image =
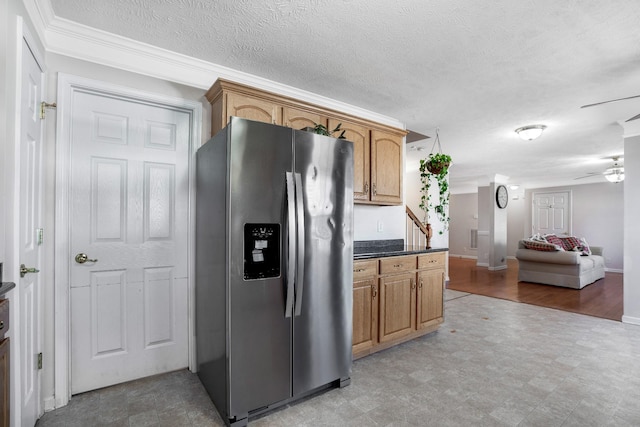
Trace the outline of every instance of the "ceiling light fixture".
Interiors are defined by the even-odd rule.
[[[617,166],[617,162],[612,168],[607,169],[604,173],[605,178],[610,182],[614,183],[618,183],[623,181],[624,179],[624,167]]]
[[[521,139],[526,140],[533,140],[539,137],[547,126],[538,124],[536,125],[532,125],[521,127],[514,131],[519,135]]]

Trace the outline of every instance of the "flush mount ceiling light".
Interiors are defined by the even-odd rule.
[[[539,137],[547,126],[538,124],[536,125],[532,125],[521,127],[514,131],[519,135],[521,139],[526,140],[533,140]]]

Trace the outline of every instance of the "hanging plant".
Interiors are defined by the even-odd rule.
[[[420,160],[421,200],[419,207],[425,212],[425,223],[428,223],[428,218],[429,210],[433,209],[444,228],[438,232],[442,235],[448,228],[448,224],[450,219],[447,213],[447,209],[449,202],[449,190],[447,176],[449,167],[452,161],[450,156],[442,153],[439,137],[438,129],[437,129],[434,144],[428,158]],[[431,180],[432,176],[438,184],[438,199],[437,204],[432,203],[430,192]],[[438,152],[433,153],[436,143],[438,144]]]
[[[314,127],[307,127],[303,129],[310,132],[322,135],[329,136],[339,139],[346,139],[345,135],[344,135],[346,131],[341,129],[341,122],[332,130],[330,130],[325,126],[321,124],[314,123]],[[339,132],[340,132],[338,136],[334,135]]]

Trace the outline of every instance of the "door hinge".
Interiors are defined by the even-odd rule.
[[[38,355],[37,360],[38,370],[42,369],[42,364],[43,354],[41,351]]]
[[[42,245],[43,243],[43,228],[38,228],[37,231],[37,243],[38,245]]]
[[[40,118],[43,119],[45,118],[45,109],[54,109],[58,106],[57,105],[54,101],[54,103],[47,103],[43,101],[40,105]]]

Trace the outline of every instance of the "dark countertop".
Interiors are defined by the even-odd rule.
[[[359,260],[373,258],[429,253],[434,252],[448,251],[448,248],[432,248],[428,249],[419,246],[405,245],[404,240],[400,239],[393,240],[356,241],[354,241],[354,260]]]
[[[4,295],[6,293],[15,287],[15,283],[11,282],[1,282],[0,285],[0,296]]]

